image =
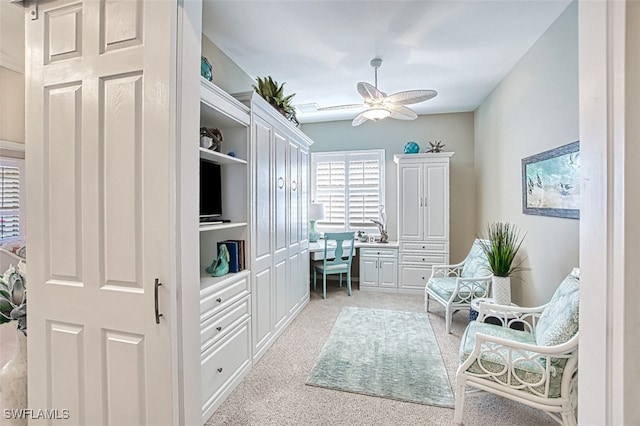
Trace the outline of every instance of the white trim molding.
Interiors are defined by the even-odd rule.
[[[640,318],[637,314],[637,302],[640,292],[636,282],[640,272],[640,238],[640,225],[636,218],[640,203],[637,183],[640,177],[637,161],[640,156],[640,125],[637,118],[640,113],[640,87],[637,77],[640,73],[640,58],[636,41],[640,36],[640,29],[636,24],[640,19],[640,3],[633,1],[585,1],[579,4],[580,118],[581,165],[583,172],[581,186],[580,261],[581,265],[580,338],[579,417],[585,424],[612,425],[637,424],[640,420],[640,389],[637,385],[640,369],[637,362],[637,354],[640,350]]]

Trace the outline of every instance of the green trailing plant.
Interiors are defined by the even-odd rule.
[[[515,225],[509,223],[495,222],[487,225],[486,238],[480,240],[480,244],[483,251],[487,258],[489,268],[494,276],[507,277],[524,270],[521,262],[514,264],[514,261],[524,239]]]
[[[284,87],[285,83],[279,84],[269,76],[263,78],[259,77],[256,77],[257,85],[252,85],[255,91],[269,103],[284,114],[289,114],[293,116],[295,115],[295,109],[292,104],[292,98],[296,95],[294,93],[284,97]]]
[[[26,279],[17,267],[11,266],[0,278],[0,324],[12,321],[17,321],[17,329],[23,332],[26,337],[27,331],[26,307],[27,300]]]

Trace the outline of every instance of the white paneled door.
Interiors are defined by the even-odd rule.
[[[27,166],[29,265],[29,408],[69,410],[70,424],[141,425],[176,423],[176,344],[175,221],[174,142],[172,95],[175,89],[175,44],[177,7],[175,2],[109,1],[53,1],[38,2],[36,19],[27,19]]]

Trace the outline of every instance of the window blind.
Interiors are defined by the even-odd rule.
[[[0,165],[0,239],[2,239],[20,236],[20,169],[14,166]]]
[[[360,230],[373,230],[377,228],[370,220],[379,218],[379,206],[384,204],[384,150],[373,150],[369,151],[352,151],[344,152],[312,153],[312,200],[325,204],[325,219],[317,223],[318,229],[323,231]]]

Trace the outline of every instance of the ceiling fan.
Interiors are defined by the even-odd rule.
[[[370,65],[374,68],[375,76],[375,85],[365,82],[357,82],[357,91],[364,99],[364,104],[345,105],[321,108],[317,110],[331,110],[360,107],[366,107],[367,109],[356,116],[352,122],[352,126],[357,126],[363,123],[367,120],[378,121],[387,117],[395,119],[406,120],[413,120],[417,118],[417,114],[405,105],[417,103],[434,98],[438,93],[433,90],[413,90],[398,92],[391,95],[388,95],[377,88],[377,71],[383,61],[379,58],[375,58],[370,61]]]

